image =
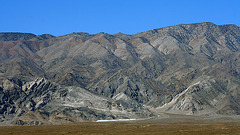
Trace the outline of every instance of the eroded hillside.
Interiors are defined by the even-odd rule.
[[[152,30],[132,35],[127,35],[120,33],[112,35],[105,33],[92,34],[84,33],[72,33],[67,35],[56,37],[46,34],[37,36],[33,34],[21,33],[0,33],[0,94],[1,98],[0,107],[0,119],[3,123],[7,121],[14,124],[49,124],[70,122],[93,121],[100,119],[139,118],[154,117],[156,111],[161,112],[195,115],[217,114],[236,115],[240,114],[240,64],[240,28],[235,25],[216,25],[212,23],[204,22],[205,23],[188,24],[184,24]]]

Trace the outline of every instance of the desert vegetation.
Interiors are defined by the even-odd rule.
[[[199,135],[228,134],[235,135],[240,134],[240,123],[229,122],[217,123],[143,123],[132,123],[120,122],[110,123],[77,123],[73,124],[55,125],[28,126],[16,126],[0,127],[0,135],[18,135],[22,134],[27,135],[41,135],[45,134],[52,135],[71,135],[94,134],[111,134],[115,135],[120,134],[127,134],[131,135],[136,134],[151,134],[174,135]]]

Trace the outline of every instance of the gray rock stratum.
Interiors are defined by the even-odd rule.
[[[154,117],[156,112],[193,115],[216,115],[220,114],[229,115],[240,115],[240,28],[235,25],[217,25],[207,22],[202,23],[190,24],[184,24],[152,30],[132,35],[127,35],[120,33],[112,35],[105,33],[92,34],[84,33],[73,33],[66,35],[57,37],[47,34],[37,36],[33,34],[25,33],[0,33],[0,122],[8,124],[32,125],[65,123],[70,122],[95,121],[105,119],[136,118],[143,118]]]

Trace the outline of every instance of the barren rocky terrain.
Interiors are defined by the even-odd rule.
[[[100,120],[127,119],[139,119],[164,117],[163,113],[170,114],[187,115],[200,117],[204,116],[213,117],[225,116],[237,119],[240,112],[240,29],[237,25],[218,25],[208,22],[188,24],[182,24],[174,26],[151,30],[133,35],[128,35],[120,33],[112,35],[105,33],[91,34],[79,32],[57,37],[48,34],[40,35],[36,35],[29,33],[0,33],[0,119],[1,125],[32,125],[55,124],[78,122],[90,122]]]

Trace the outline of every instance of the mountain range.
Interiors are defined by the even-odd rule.
[[[105,33],[92,34],[80,32],[56,37],[50,34],[36,35],[29,33],[0,33],[0,123],[5,124],[30,125],[55,124],[73,122],[96,121],[98,120],[152,118],[159,117],[158,113],[166,113],[201,116],[232,115],[240,115],[240,28],[235,25],[218,25],[208,22],[203,23],[183,24],[151,30],[144,32],[131,35],[120,33],[112,35]]]

